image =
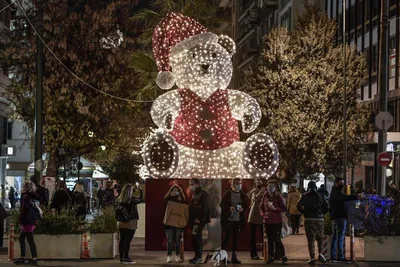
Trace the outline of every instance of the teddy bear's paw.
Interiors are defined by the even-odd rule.
[[[144,163],[148,170],[150,175],[155,178],[168,178],[172,176],[175,172],[178,166],[179,156],[179,150],[177,145],[172,137],[168,134],[161,131],[159,131],[151,134],[144,144],[143,151],[143,155]]]
[[[252,136],[248,139],[245,143],[243,154],[243,158],[244,166],[245,170],[253,177],[268,178],[272,176],[276,171],[278,167],[279,163],[279,155],[277,146],[271,137],[265,134],[260,133]]]

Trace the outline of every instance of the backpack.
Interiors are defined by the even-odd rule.
[[[39,206],[33,201],[31,199],[30,207],[28,213],[26,214],[25,223],[28,225],[36,225],[41,218],[43,213]],[[24,199],[26,197],[25,195]]]
[[[115,213],[115,217],[118,222],[127,222],[131,220],[132,220],[133,216],[133,209],[129,212],[126,207],[126,203],[125,205],[121,203],[118,202],[116,206]]]

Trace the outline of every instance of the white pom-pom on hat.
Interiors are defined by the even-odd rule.
[[[156,83],[161,89],[168,90],[172,88],[175,84],[175,79],[172,73],[168,71],[162,71],[160,72],[159,72],[156,79]]]

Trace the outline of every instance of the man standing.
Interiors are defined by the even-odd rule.
[[[344,187],[344,178],[337,177],[332,188],[329,200],[330,210],[330,216],[332,224],[331,250],[331,258],[332,262],[346,262],[346,261],[343,249],[347,219],[347,210],[345,206],[345,202],[354,200],[361,199],[362,195],[345,195],[342,191]],[[339,251],[337,256],[337,246]]]
[[[305,219],[305,229],[307,238],[310,257],[308,264],[315,264],[315,248],[314,244],[317,240],[319,254],[318,259],[321,263],[325,263],[326,260],[322,253],[324,230],[324,214],[329,211],[329,205],[325,197],[321,195],[317,192],[317,187],[315,181],[310,181],[308,185],[307,193],[303,194],[297,205],[298,210],[304,215]]]
[[[232,181],[231,189],[226,192],[223,196],[220,204],[221,210],[221,226],[223,231],[225,235],[222,245],[222,249],[225,250],[232,235],[232,251],[231,264],[238,264],[242,263],[238,259],[236,254],[238,243],[238,239],[240,231],[243,231],[245,226],[246,220],[244,214],[244,212],[248,207],[245,193],[241,189],[242,187],[240,178],[234,178]]]
[[[192,228],[192,243],[195,254],[194,258],[188,261],[189,263],[196,264],[202,263],[202,254],[203,244],[202,235],[202,231],[206,224],[210,222],[209,205],[209,198],[207,192],[201,188],[199,179],[195,178],[192,178],[189,183],[191,192],[193,193],[192,199],[189,205],[189,221]]]
[[[100,184],[98,192],[97,191],[98,207],[99,211],[101,211],[103,206],[103,201],[105,196],[105,192],[103,188],[102,184]]]
[[[323,184],[321,184],[319,190],[318,188],[318,193],[326,198],[330,197],[329,196],[329,192],[325,189],[325,185]]]

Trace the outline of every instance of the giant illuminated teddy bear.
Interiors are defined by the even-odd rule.
[[[159,87],[166,90],[170,89],[176,84],[178,89],[172,90],[158,97],[153,103],[151,114],[153,120],[159,129],[148,138],[144,145],[143,156],[146,167],[151,176],[158,178],[244,178],[261,177],[268,178],[275,172],[278,166],[278,152],[275,144],[270,137],[264,134],[257,134],[252,136],[245,142],[240,142],[239,135],[239,120],[244,133],[249,133],[255,130],[261,120],[261,111],[257,101],[244,92],[227,89],[232,76],[233,68],[231,58],[235,51],[235,42],[227,36],[219,36],[210,32],[203,26],[196,21],[180,14],[169,13],[159,24],[155,29],[153,35],[153,52],[159,72],[156,81]]]

